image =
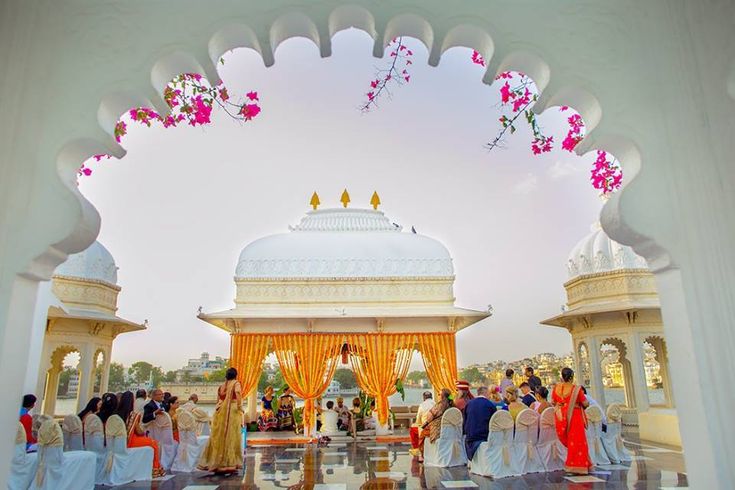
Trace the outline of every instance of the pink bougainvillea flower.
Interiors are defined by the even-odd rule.
[[[224,102],[228,100],[229,99],[229,95],[227,89],[224,87],[223,87],[219,89],[219,98]]]
[[[241,107],[240,113],[246,121],[250,120],[254,118],[261,112],[261,108],[256,104],[246,104]]]
[[[104,157],[104,159],[108,159],[111,158],[111,155],[107,154],[97,154],[92,157],[98,162],[101,161]]]
[[[368,100],[372,101],[373,100],[375,96],[374,92],[371,91],[366,94],[368,98]]]
[[[371,88],[375,89],[378,85],[381,82],[377,79],[370,82],[370,84]]]
[[[473,49],[472,58],[472,62],[481,66],[485,66],[485,62],[483,57],[482,56],[478,51],[474,50]]]
[[[254,91],[251,91],[246,94],[246,96],[247,98],[252,101],[259,101],[258,93]]]
[[[511,90],[510,85],[507,81],[501,88],[500,93],[502,98],[502,102],[504,103],[508,103],[511,98],[515,96]]]
[[[405,82],[410,82],[410,75],[406,75],[404,78]]]
[[[571,135],[567,135],[562,142],[562,149],[572,152],[577,145],[581,139],[581,137]]]
[[[84,175],[85,176],[89,176],[92,174],[92,170],[87,167],[82,166],[80,169],[80,173]]]
[[[203,99],[202,96],[198,95],[193,99],[194,105],[193,119],[190,120],[190,124],[194,126],[198,124],[200,125],[207,124],[211,122],[210,117],[212,109],[211,105],[206,103]]]
[[[508,71],[501,73],[495,77],[495,80],[506,79],[512,79],[513,77],[512,73]]]
[[[561,106],[560,109],[561,112],[563,112],[569,109],[569,107],[567,106]]]
[[[123,136],[126,135],[127,131],[127,127],[125,122],[123,121],[118,121],[115,126],[114,129],[114,135],[116,142],[120,143]]]
[[[407,60],[405,61],[406,65],[411,65],[412,63],[412,61],[411,60]]]

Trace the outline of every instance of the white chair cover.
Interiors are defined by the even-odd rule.
[[[148,436],[157,441],[160,449],[160,463],[164,470],[168,471],[171,467],[175,458],[178,444],[173,437],[172,422],[169,413],[163,413],[145,426],[148,432]]]
[[[548,472],[563,470],[567,454],[567,449],[558,438],[555,423],[555,415],[553,407],[549,407],[543,411],[540,417],[540,428],[537,446],[538,453],[543,465]]]
[[[601,438],[602,436],[602,412],[597,406],[590,406],[585,411],[588,423],[586,433],[589,453],[591,462],[595,465],[609,465],[611,462],[606,453],[603,447]]]
[[[36,473],[38,463],[37,454],[33,453],[30,454],[26,453],[26,446],[27,440],[24,426],[19,421],[16,437],[16,444],[10,470],[10,474],[8,480],[8,490],[27,490]]]
[[[77,450],[83,450],[82,428],[82,420],[75,414],[65,415],[62,424],[62,429],[64,440],[64,451]]]
[[[95,454],[96,458],[95,482],[99,482],[103,478],[104,468],[106,457],[106,453],[104,445],[104,428],[100,418],[94,414],[89,414],[85,417],[83,426],[84,430],[84,444],[85,450],[89,451]]]
[[[617,464],[624,462],[628,462],[632,461],[632,456],[630,452],[624,445],[624,441],[622,437],[622,411],[620,405],[616,404],[610,404],[607,410],[607,432],[602,434],[602,444],[611,462]]]
[[[518,474],[537,473],[544,472],[545,468],[542,462],[537,449],[539,422],[539,417],[536,411],[529,409],[524,409],[518,415],[515,422],[515,433],[513,442],[511,459],[514,466],[514,472]]]
[[[514,476],[519,476],[514,470],[511,459],[514,422],[509,412],[505,410],[499,410],[490,418],[488,440],[480,444],[471,461],[470,472],[485,476],[490,476],[496,479]]]
[[[432,466],[443,467],[462,466],[466,465],[468,461],[462,433],[463,419],[461,411],[455,407],[451,407],[445,411],[442,416],[440,437],[433,444],[428,437],[424,442],[424,467]]]
[[[53,420],[46,420],[41,426],[38,433],[38,465],[36,473],[29,488],[33,490],[41,489],[46,490],[94,490],[95,481],[95,454],[85,451],[73,451],[63,452],[63,433],[61,427]]]
[[[197,437],[196,433],[198,424],[196,419],[193,414],[186,410],[179,408],[177,411],[177,418],[179,433],[179,444],[176,456],[172,465],[171,470],[175,472],[190,472],[194,471],[201,452],[207,443],[209,436],[203,436]]]
[[[106,422],[106,448],[102,471],[98,473],[96,484],[113,486],[126,484],[135,481],[148,480],[152,478],[154,450],[150,447],[127,448],[127,432],[125,424],[118,415],[112,415]]]

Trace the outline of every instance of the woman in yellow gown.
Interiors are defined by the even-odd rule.
[[[216,473],[234,473],[242,468],[243,455],[241,430],[243,422],[242,397],[240,384],[237,380],[237,371],[233,368],[229,368],[226,373],[226,381],[218,389],[218,402],[212,420],[210,437],[197,465],[199,469]]]

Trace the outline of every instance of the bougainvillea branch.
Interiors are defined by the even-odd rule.
[[[176,77],[164,90],[163,98],[171,111],[165,118],[150,108],[142,107],[130,109],[127,114],[130,120],[150,127],[155,123],[160,123],[165,128],[175,127],[183,123],[194,127],[211,124],[211,114],[215,105],[233,119],[244,122],[249,121],[258,116],[261,112],[258,93],[254,91],[250,91],[240,100],[235,103],[221,82],[215,86],[206,85],[201,75],[194,73],[187,73]],[[120,120],[115,124],[113,135],[119,144],[127,133],[128,127],[125,121]],[[78,171],[80,175],[89,176],[93,171],[83,164]],[[111,156],[105,154],[94,155],[95,162]]]
[[[410,74],[407,67],[413,63],[412,59],[413,53],[403,42],[403,38],[399,37],[393,39],[388,46],[390,53],[390,65],[386,68],[380,69],[376,69],[375,77],[370,83],[370,90],[366,94],[366,99],[360,106],[361,112],[369,112],[372,108],[377,107],[379,99],[385,95],[390,96],[389,85],[392,83],[398,85],[410,82]]]

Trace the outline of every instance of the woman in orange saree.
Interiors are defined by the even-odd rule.
[[[218,389],[218,404],[212,419],[211,435],[197,465],[200,470],[223,474],[236,472],[242,468],[243,455],[241,431],[243,418],[241,385],[237,380],[237,371],[233,368],[229,368],[226,373],[226,381]]]
[[[556,429],[559,439],[568,449],[564,470],[570,473],[584,475],[588,474],[593,465],[590,460],[585,430],[586,426],[586,419],[584,410],[589,404],[581,390],[580,386],[572,383],[574,374],[571,368],[564,368],[561,373],[563,382],[556,385],[553,390],[552,397],[555,407],[555,415]]]
[[[165,470],[161,467],[160,460],[160,450],[157,441],[145,436],[145,431],[142,426],[142,412],[134,411],[135,397],[131,391],[127,391],[122,394],[120,402],[117,408],[117,415],[126,422],[128,436],[127,445],[129,448],[140,447],[150,447],[154,449],[152,477],[155,478],[165,475]]]

